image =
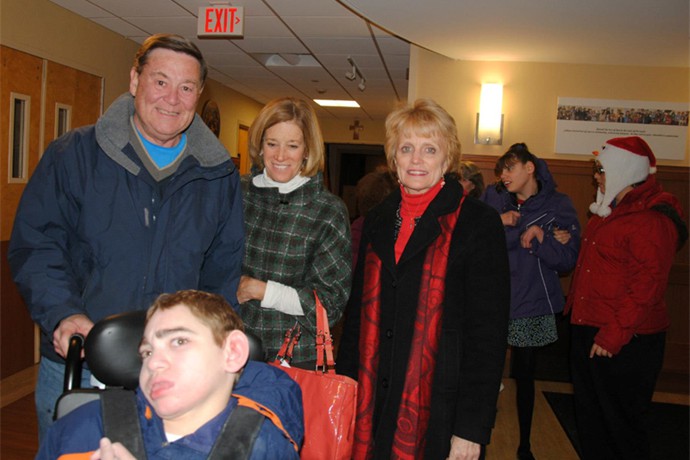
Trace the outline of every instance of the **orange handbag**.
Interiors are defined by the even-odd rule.
[[[335,373],[332,338],[324,307],[316,295],[317,330],[316,341],[317,358],[315,371],[292,367],[286,367],[284,363],[289,363],[292,358],[292,351],[301,334],[298,324],[286,332],[284,342],[275,361],[271,363],[286,372],[300,385],[302,392],[305,423],[305,435],[299,458],[306,460],[347,460],[351,459],[354,436],[357,393],[357,381]]]

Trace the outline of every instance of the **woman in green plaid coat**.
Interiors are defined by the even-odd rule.
[[[249,132],[249,152],[255,173],[244,181],[244,200],[246,251],[237,297],[241,305],[240,312],[247,330],[260,336],[270,361],[277,354],[286,331],[297,323],[301,326],[302,336],[293,353],[293,364],[315,360],[315,290],[327,311],[331,327],[340,319],[349,296],[351,280],[351,260],[349,220],[347,209],[343,202],[324,188],[322,173],[324,166],[324,145],[316,116],[310,105],[299,99],[284,98],[269,102],[258,115]]]

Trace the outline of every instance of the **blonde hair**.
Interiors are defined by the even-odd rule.
[[[305,144],[305,163],[300,174],[307,177],[315,176],[319,171],[323,171],[325,161],[324,144],[318,120],[312,107],[305,100],[287,97],[273,100],[264,106],[252,124],[249,131],[249,154],[253,165],[261,170],[264,166],[263,158],[261,152],[264,137],[266,130],[281,122],[293,122],[301,129]]]
[[[395,162],[395,154],[402,138],[414,134],[423,137],[436,138],[447,153],[447,169],[444,173],[457,172],[461,151],[461,147],[458,137],[456,125],[452,116],[434,100],[421,98],[412,103],[401,106],[389,114],[385,121],[386,135],[385,153],[390,171],[396,171]]]

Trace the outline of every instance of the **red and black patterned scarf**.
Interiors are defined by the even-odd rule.
[[[430,412],[431,393],[442,321],[442,312],[448,256],[452,236],[464,198],[455,212],[440,217],[441,234],[427,250],[424,262],[412,342],[407,367],[403,391],[393,443],[392,457],[404,459],[422,459],[423,455]],[[375,390],[379,361],[380,313],[380,283],[381,261],[369,246],[366,253],[363,295],[361,309],[360,362],[356,427],[353,454],[354,459],[370,459],[373,455],[373,417],[375,405]]]

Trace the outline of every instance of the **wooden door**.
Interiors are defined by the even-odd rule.
[[[1,65],[0,106],[0,150],[3,156],[0,165],[0,313],[0,379],[9,376],[34,364],[38,356],[36,348],[36,332],[23,301],[10,275],[7,260],[7,248],[16,210],[23,191],[45,148],[60,132],[83,125],[95,123],[102,110],[102,78],[7,47],[0,46]],[[60,128],[56,129],[56,120]]]
[[[240,158],[240,165],[239,169],[241,175],[248,174],[251,168],[251,160],[249,156],[249,133],[248,135],[249,127],[240,124],[238,131],[238,150]]]

